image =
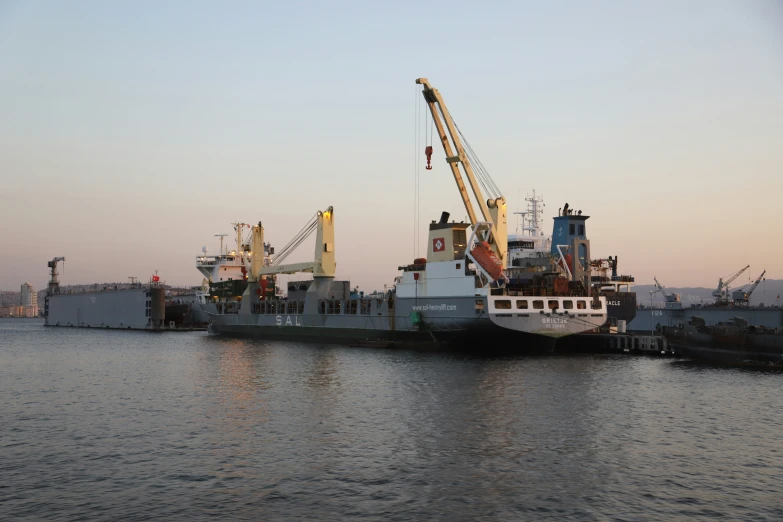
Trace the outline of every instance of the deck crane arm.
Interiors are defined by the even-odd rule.
[[[269,265],[264,264],[264,229],[260,222],[257,226],[252,226],[251,246],[251,259],[244,258],[245,266],[249,266],[249,282],[259,281],[262,276],[278,274],[291,274],[301,272],[312,272],[314,277],[334,277],[336,265],[334,247],[334,209],[330,206],[324,211],[318,211],[313,218],[291,242],[281,249]],[[286,257],[313,232],[317,233],[314,256],[314,260],[300,263],[282,264]]]
[[[481,212],[484,221],[490,224],[490,235],[488,239],[492,249],[505,266],[507,254],[507,238],[500,236],[506,234],[505,226],[500,226],[500,219],[505,223],[505,199],[501,196],[496,199],[485,201],[472,167],[462,143],[459,132],[438,90],[432,87],[427,78],[418,78],[415,83],[423,86],[423,95],[431,114],[446,156],[446,161],[450,168],[472,226],[476,225],[479,221],[468,194],[458,164],[462,164],[466,176]],[[493,217],[490,207],[494,209],[497,216]]]
[[[758,286],[760,283],[766,272],[766,270],[764,270],[751,286],[745,295],[745,298],[749,300],[749,299],[751,295]]]
[[[723,283],[723,286],[726,287],[748,269],[750,265],[748,265],[743,268],[730,277],[730,278]]]
[[[732,282],[748,269],[750,265],[749,264],[732,275],[725,281],[723,281],[723,278],[720,278],[717,288],[711,294],[719,300],[727,300],[728,285]]]

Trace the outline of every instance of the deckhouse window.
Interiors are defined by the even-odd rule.
[[[526,300],[517,300],[516,303],[517,309],[528,309],[528,301]]]
[[[497,309],[510,310],[511,308],[511,301],[509,300],[499,300],[495,301],[495,308]]]
[[[594,309],[602,309],[602,302],[600,301],[592,301],[591,304],[591,308]]]
[[[533,303],[533,309],[543,310],[544,306],[544,304],[543,300],[534,300]]]
[[[574,235],[576,234],[576,230],[575,232],[576,227],[573,223],[569,225],[569,234],[573,236]]]
[[[578,300],[580,301],[577,301],[577,308],[580,309],[586,309],[586,301],[582,300]]]
[[[556,300],[549,300],[548,303],[548,308],[552,310],[555,310],[559,308],[559,302]]]
[[[573,309],[573,301],[569,300],[564,300],[563,303],[563,308],[566,309]]]

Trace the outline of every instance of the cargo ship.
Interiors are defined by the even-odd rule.
[[[438,91],[425,79],[418,79],[425,99],[468,216],[469,222],[449,221],[448,211],[429,225],[427,255],[402,266],[390,289],[366,295],[350,289],[350,282],[335,280],[334,208],[319,211],[295,238],[272,257],[265,254],[264,228],[260,222],[251,228],[250,248],[241,255],[248,276],[246,289],[235,301],[217,302],[218,313],[210,313],[210,331],[216,335],[340,342],[423,344],[469,344],[475,346],[495,346],[505,337],[523,350],[547,340],[597,328],[607,321],[606,298],[593,292],[590,280],[590,245],[585,235],[584,216],[567,211],[558,216],[555,225],[564,229],[554,249],[536,263],[510,264],[505,201],[478,160],[452,120]],[[314,261],[284,265],[284,256],[314,232],[316,236]],[[289,286],[286,298],[274,291],[276,274],[312,273],[312,278]],[[465,185],[465,177],[481,213],[476,212]],[[486,199],[478,183],[494,190]],[[425,148],[428,166],[432,155],[432,145]]]

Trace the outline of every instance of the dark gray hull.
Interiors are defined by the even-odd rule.
[[[471,327],[458,330],[373,330],[350,328],[287,326],[228,325],[210,324],[208,332],[225,337],[264,340],[289,341],[323,344],[345,344],[352,346],[390,348],[439,349],[453,349],[475,353],[551,353],[555,347],[555,340],[537,335],[506,330],[488,321],[476,323]]]
[[[650,309],[638,309],[635,318],[627,326],[628,332],[639,332],[644,333],[659,330],[665,327],[674,327],[686,325],[693,316],[703,317],[707,325],[713,325],[723,322],[728,322],[737,317],[747,320],[749,326],[763,326],[770,329],[783,327],[783,310],[771,308],[741,308],[737,307],[709,308],[687,308],[680,310]]]
[[[139,287],[119,290],[107,290],[79,293],[65,293],[46,296],[45,302],[45,326],[147,330],[164,328],[165,324],[165,290],[161,287]]]
[[[675,344],[675,350],[680,356],[701,362],[718,365],[783,370],[783,352],[762,351],[751,349],[742,350],[738,349],[721,348],[712,346],[702,346],[690,344]]]

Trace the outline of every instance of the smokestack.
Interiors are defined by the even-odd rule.
[[[450,216],[450,213],[443,211],[441,215],[439,223],[441,224],[445,224],[448,223],[448,220]]]

